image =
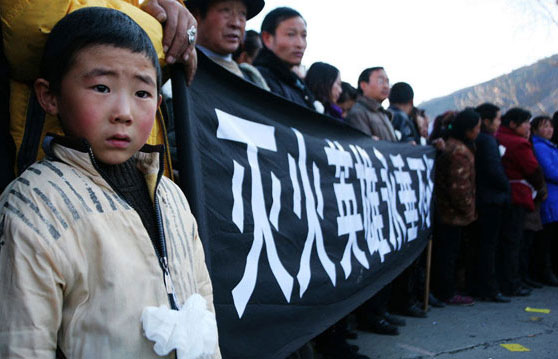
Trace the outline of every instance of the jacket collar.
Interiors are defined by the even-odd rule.
[[[84,139],[66,136],[61,136],[49,133],[45,137],[43,144],[43,150],[49,159],[61,161],[75,167],[78,167],[93,178],[101,176],[96,167],[96,160],[88,142]],[[157,179],[164,171],[164,145],[158,145],[154,146],[145,144],[133,157],[136,161],[138,168],[147,178],[152,178]]]
[[[275,74],[284,82],[293,87],[303,90],[305,86],[304,82],[293,72],[287,64],[278,57],[271,51],[264,46],[261,50],[254,62],[254,65],[257,66],[267,67]]]
[[[369,110],[375,112],[379,112],[383,110],[381,103],[374,99],[361,95],[357,100],[357,102],[361,104]]]
[[[551,141],[536,135],[533,135],[532,140],[533,143],[543,143],[549,146],[556,148],[558,148],[558,146]]]

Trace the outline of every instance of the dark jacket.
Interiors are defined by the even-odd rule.
[[[392,124],[394,129],[400,132],[401,136],[399,140],[401,142],[409,142],[413,141],[417,144],[420,144],[420,136],[415,126],[406,113],[397,107],[392,105],[388,109],[392,114]]]
[[[494,135],[485,132],[481,132],[476,139],[476,149],[475,158],[477,193],[477,201],[478,205],[502,205],[509,204],[511,198],[509,181],[504,169],[501,158],[499,149],[499,145]]]
[[[437,212],[440,219],[445,224],[457,226],[465,226],[473,222],[477,217],[475,202],[475,190],[476,192],[474,153],[461,141],[450,137],[446,142],[445,149],[436,157],[435,174],[435,187],[437,206]]]
[[[310,108],[314,110],[314,97],[303,81],[280,59],[271,51],[264,47],[261,50],[253,65],[258,69],[272,92],[300,105]]]
[[[502,125],[496,135],[497,140],[507,149],[502,159],[502,163],[511,185],[511,198],[512,204],[522,207],[529,211],[534,211],[533,190],[538,191],[544,188],[544,178],[538,162],[533,152],[531,143],[526,139],[517,134],[511,129]]]

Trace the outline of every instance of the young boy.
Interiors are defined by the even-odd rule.
[[[40,78],[34,83],[36,98],[46,112],[59,117],[66,137],[47,136],[44,142],[47,159],[31,166],[4,191],[0,201],[0,358],[53,358],[57,355],[72,358],[154,358],[176,349],[179,357],[219,357],[211,284],[195,222],[186,200],[178,187],[163,176],[163,148],[145,145],[160,101],[161,72],[155,51],[146,33],[129,17],[117,11],[104,8],[83,8],[63,18],[50,33],[44,52]]]

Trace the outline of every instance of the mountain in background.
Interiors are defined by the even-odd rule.
[[[476,106],[484,102],[491,102],[502,108],[503,112],[511,107],[518,106],[529,110],[535,116],[543,113],[551,115],[558,110],[558,55],[554,55],[529,66],[523,67],[484,83],[460,90],[447,96],[436,98],[422,103],[419,107],[425,109],[428,115],[432,119],[436,116],[448,110],[458,110],[470,106]]]

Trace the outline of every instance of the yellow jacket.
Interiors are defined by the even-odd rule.
[[[162,47],[162,26],[155,18],[138,8],[138,0],[34,0],[0,0],[0,17],[2,28],[4,52],[10,66],[10,132],[16,144],[17,164],[28,165],[44,156],[41,149],[42,140],[47,132],[62,134],[58,119],[49,115],[45,116],[41,134],[31,130],[37,127],[28,125],[28,119],[37,117],[33,108],[29,106],[32,92],[32,83],[37,77],[42,51],[48,35],[55,23],[68,13],[87,6],[99,6],[117,9],[132,17],[147,33],[152,41],[158,54],[162,65],[164,61],[164,53]],[[166,144],[166,131],[162,115],[159,111],[147,144]],[[170,156],[166,155],[166,175],[170,173]],[[23,168],[16,168],[16,172],[20,172]]]

